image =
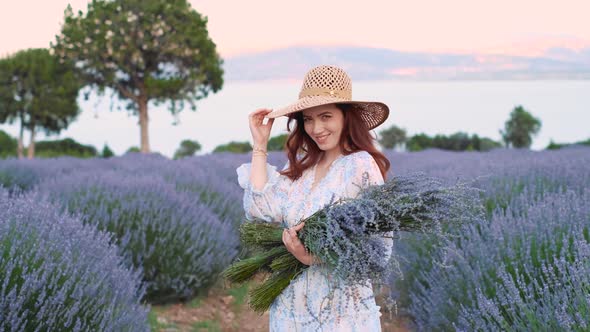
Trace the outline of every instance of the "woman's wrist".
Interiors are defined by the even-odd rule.
[[[261,143],[254,143],[253,145],[253,149],[261,149],[266,151],[267,149],[267,144]]]
[[[265,151],[267,150],[257,149],[256,148],[252,150],[252,156],[258,156],[267,157],[268,155],[269,154]]]
[[[257,144],[255,143],[252,149],[252,156],[261,156],[266,157],[268,156],[267,149],[266,145],[262,144]]]

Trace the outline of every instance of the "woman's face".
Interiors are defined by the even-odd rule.
[[[303,113],[304,128],[306,132],[316,143],[321,150],[328,151],[335,149],[339,149],[339,144],[340,138],[344,125],[344,116],[342,111],[333,104],[329,104],[327,105],[322,105],[304,110]]]

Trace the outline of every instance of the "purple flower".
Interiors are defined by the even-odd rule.
[[[11,198],[6,190],[0,188],[0,288],[0,331],[44,330],[53,331],[87,331],[91,330],[110,331],[148,331],[147,316],[148,309],[139,304],[146,288],[141,282],[141,270],[125,268],[116,247],[111,244],[109,234],[99,231],[93,226],[85,225],[78,219],[66,214],[59,213],[57,208],[44,200],[40,200],[33,194]]]

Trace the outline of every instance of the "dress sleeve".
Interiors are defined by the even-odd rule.
[[[261,219],[267,222],[283,222],[282,209],[283,204],[288,198],[288,191],[290,179],[277,171],[275,166],[266,163],[267,177],[267,181],[262,189],[258,190],[253,187],[250,180],[251,163],[246,163],[239,166],[236,170],[240,187],[244,189],[243,204],[246,220],[251,221],[256,218]],[[289,162],[287,162],[283,169],[288,169]]]
[[[345,181],[346,181],[345,193],[346,197],[353,198],[357,197],[360,191],[368,186],[384,184],[384,180],[379,167],[373,157],[367,151],[363,151],[354,154],[351,159],[350,163],[346,169]],[[387,262],[391,256],[393,244],[393,231],[384,233],[380,238],[385,248],[384,259]]]

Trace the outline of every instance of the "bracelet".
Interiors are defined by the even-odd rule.
[[[252,154],[255,155],[263,155],[268,156],[268,155],[267,151],[261,148],[254,147],[252,151]]]

